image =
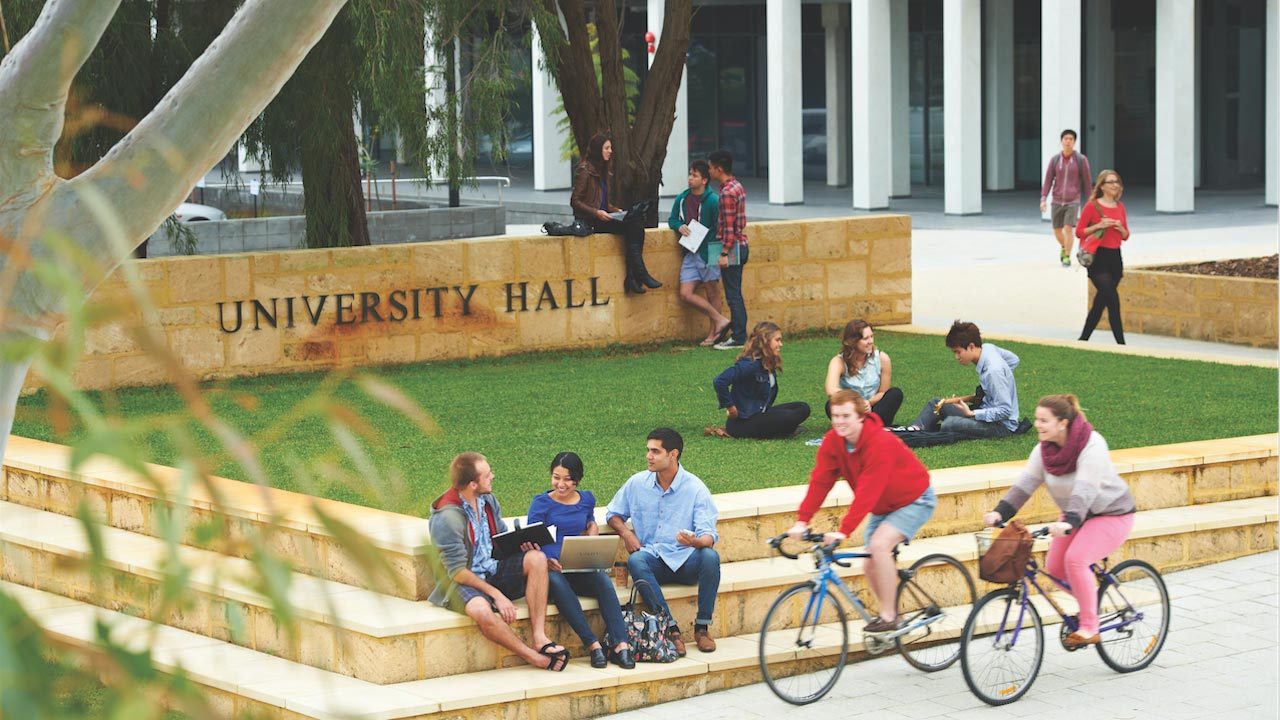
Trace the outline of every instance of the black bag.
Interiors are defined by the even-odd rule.
[[[569,235],[581,237],[585,237],[594,233],[593,229],[583,220],[579,218],[575,218],[572,223],[567,225],[559,222],[549,221],[542,225],[542,231],[546,234],[552,236],[565,236]]]

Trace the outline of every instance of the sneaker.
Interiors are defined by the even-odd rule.
[[[712,346],[717,350],[735,350],[740,349],[745,346],[743,342],[736,342],[731,338]]]
[[[1060,252],[1060,261],[1063,267],[1070,267],[1071,265],[1070,255],[1068,251],[1063,248]]]
[[[808,446],[820,446],[823,441],[823,437],[817,437],[809,440],[804,443]]]
[[[891,632],[899,629],[900,625],[899,620],[887,621],[882,618],[878,617],[871,622],[865,625],[863,629],[865,633],[882,633]]]

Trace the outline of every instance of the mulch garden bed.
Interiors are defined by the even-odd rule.
[[[1273,255],[1266,257],[1225,260],[1199,263],[1143,268],[1149,270],[1227,277],[1265,278],[1277,279],[1278,274],[1278,263],[1280,255]]]

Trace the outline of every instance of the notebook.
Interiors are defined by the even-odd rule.
[[[588,572],[612,569],[621,538],[616,535],[593,535],[591,536],[570,536],[563,538],[560,560],[564,572]]]

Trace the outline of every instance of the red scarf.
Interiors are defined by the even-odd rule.
[[[1087,443],[1093,431],[1093,426],[1088,422],[1082,412],[1069,424],[1065,444],[1061,446],[1045,440],[1040,443],[1043,464],[1047,473],[1060,476],[1076,472],[1078,457]]]

